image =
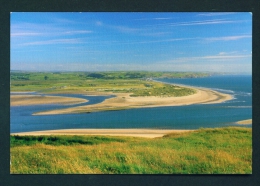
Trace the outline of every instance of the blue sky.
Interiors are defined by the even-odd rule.
[[[158,71],[199,71],[245,73],[251,73],[252,69],[252,14],[248,12],[240,13],[228,12],[212,13],[214,12],[182,13],[93,13],[88,12],[56,13],[33,13],[11,12],[11,70],[46,71],[100,71],[135,70]]]

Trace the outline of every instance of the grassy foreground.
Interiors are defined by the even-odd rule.
[[[190,132],[179,134],[172,134],[159,138],[150,139],[131,137],[85,136],[11,136],[11,161],[10,172],[14,174],[58,174],[62,173],[89,174],[162,174],[242,174],[252,174],[252,129],[246,128],[230,128],[208,129],[201,129],[194,132]]]

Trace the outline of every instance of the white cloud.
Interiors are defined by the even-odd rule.
[[[42,33],[32,32],[17,32],[15,33],[11,33],[11,37],[28,36],[37,36],[42,35]]]
[[[154,18],[144,18],[134,19],[135,20],[142,21],[145,20],[143,21],[150,20],[165,20],[174,19],[170,17],[156,17]]]
[[[50,20],[50,21],[55,23],[56,24],[76,24],[79,22],[76,22],[76,21],[72,19],[68,19],[59,17],[54,17],[53,15],[49,18]]]
[[[96,24],[98,26],[102,26],[104,24],[100,21],[96,21],[95,25]]]
[[[124,26],[108,26],[110,27],[117,30],[117,31],[125,33],[134,33],[142,31],[143,29],[136,28],[132,28]]]
[[[216,41],[231,41],[247,38],[252,38],[252,36],[250,35],[241,35],[237,36],[232,36],[218,37],[206,38],[203,40],[207,41],[211,41],[209,42]]]
[[[251,55],[225,55],[221,54],[223,55],[208,56],[199,57],[199,59],[231,59],[244,58],[251,57]]]
[[[236,13],[234,12],[213,12],[211,13],[201,13],[197,15],[200,16],[222,16],[225,15],[223,16],[227,15],[231,15]]]
[[[223,19],[212,19],[210,20],[194,21],[183,22],[179,22],[165,23],[161,24],[145,25],[148,26],[186,26],[201,25],[218,24],[226,24],[231,23],[240,22],[242,21],[235,21]]]
[[[226,55],[226,52],[220,52],[219,55]]]
[[[146,36],[154,36],[158,37],[168,35],[172,33],[170,32],[143,32],[145,33],[141,33],[141,35]]]
[[[179,22],[163,23],[159,24],[147,25],[145,26],[151,27],[149,26],[156,27],[154,26],[160,27],[164,27],[171,26],[169,27],[186,26],[190,26],[207,25],[222,24],[226,24],[237,23],[246,22],[246,20],[236,20],[220,19],[210,19],[206,20],[192,21],[183,22]]]
[[[115,26],[115,25],[106,24],[100,21],[96,21],[95,25],[96,24],[98,26],[104,26],[106,28],[113,29],[119,32],[128,33],[136,33],[141,31],[145,31],[143,29],[137,28],[133,28],[126,26],[119,25]]]
[[[229,62],[235,63],[240,60],[248,60],[249,63],[253,62],[252,61],[252,55],[250,54],[244,54],[230,55],[230,53],[222,52],[221,52],[217,55],[198,56],[188,57],[183,57],[172,59],[173,60],[163,61],[157,62],[157,64],[166,65],[166,64],[173,65],[186,65],[184,64],[190,65],[199,64],[203,66],[204,65],[212,63],[213,64],[218,64],[224,62],[224,63]]]
[[[235,21],[220,19],[216,19],[212,20],[207,20],[199,21],[183,22],[169,24],[169,26],[185,26],[200,25],[218,24],[224,24],[238,22],[242,22],[240,21]]]
[[[64,34],[73,34],[71,35],[78,34],[86,34],[93,33],[93,31],[87,30],[72,30],[64,32]]]
[[[14,31],[11,33],[11,37],[21,37],[38,36],[53,36],[70,35],[85,34],[89,34],[93,32],[89,30],[68,30],[70,31],[56,32],[50,32],[52,33],[48,32],[24,32]]]
[[[48,71],[52,70],[61,71],[115,71],[119,70],[124,71],[135,70],[158,71],[201,71],[224,72],[251,72],[252,70],[251,55],[229,55],[227,53],[221,55],[203,56],[187,57],[172,59],[174,60],[156,62],[147,64],[146,62],[140,63],[135,62],[127,63],[115,63],[108,61],[105,63],[100,62],[97,60],[90,58],[84,59],[87,61],[79,62],[66,62],[55,64],[57,63],[48,63],[48,65],[42,63],[26,64],[20,63],[15,65],[15,69],[20,70],[31,70],[40,69],[43,71]],[[13,68],[14,65],[12,63],[12,70]]]
[[[26,46],[31,45],[41,45],[56,44],[74,44],[81,43],[83,42],[79,39],[54,39],[52,40],[39,41],[24,43],[20,45]]]
[[[166,17],[168,18],[164,17],[157,17],[159,18],[154,18],[152,19],[159,20],[168,20],[173,18]]]
[[[79,30],[75,29],[72,28],[74,27],[70,27],[63,25],[58,26],[58,24],[48,23],[50,24],[43,24],[29,23],[23,22],[25,23],[12,23],[11,26],[11,37],[19,37],[19,38],[35,36],[48,37],[55,37],[69,35],[89,34],[93,33],[93,31],[92,30],[84,29]]]
[[[154,43],[169,42],[179,41],[188,40],[195,40],[200,38],[174,38],[172,39],[166,39],[162,40],[164,39],[158,40],[150,40],[138,41],[122,42],[117,41],[113,42],[108,43],[110,44],[121,44],[119,45],[126,44],[145,44]]]

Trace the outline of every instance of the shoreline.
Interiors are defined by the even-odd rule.
[[[179,129],[181,130],[173,129],[61,129],[57,130],[53,130],[39,131],[27,132],[15,133],[11,133],[11,135],[25,136],[29,136],[52,135],[78,135],[99,136],[116,136],[121,137],[119,136],[130,137],[136,137],[151,138],[162,137],[168,134],[175,133],[182,133],[196,131],[194,130],[185,130]]]
[[[108,93],[108,94],[117,96],[112,98],[107,99],[100,103],[91,105],[82,106],[74,107],[63,109],[46,111],[42,112],[35,113],[32,115],[48,115],[59,114],[82,113],[88,113],[102,111],[121,110],[125,109],[142,108],[154,107],[173,106],[179,106],[195,104],[206,104],[221,103],[233,99],[231,95],[218,92],[210,89],[198,88],[191,88],[197,91],[196,93],[191,95],[178,97],[161,97],[157,96],[135,97],[130,97],[131,93]],[[87,96],[87,91],[86,94]]]
[[[13,106],[25,106],[29,105],[46,104],[62,104],[66,105],[84,103],[89,101],[86,99],[76,98],[61,96],[54,96],[56,95],[51,96],[33,95],[11,95],[10,98],[10,105]]]
[[[221,103],[233,99],[233,95],[223,93],[207,88],[174,84],[183,87],[193,89],[196,93],[190,95],[178,97],[158,96],[145,96],[131,97],[131,93],[121,93],[89,91],[81,92],[81,94],[89,95],[93,96],[104,95],[113,95],[116,97],[109,98],[100,103],[88,105],[71,107],[69,108],[52,110],[44,111],[33,113],[33,115],[45,115],[66,114],[87,113],[103,111],[112,111],[129,109],[138,108],[159,107],[170,106],[180,106],[196,104],[208,104]],[[45,101],[39,100],[35,98],[28,101],[28,95],[19,95],[20,100],[15,102],[13,98],[18,95],[11,95],[11,106],[20,105],[24,105],[45,104],[50,103],[69,104],[82,103],[88,101],[80,98],[63,97],[61,96],[55,96],[55,92],[52,96],[43,96],[40,98],[45,97]],[[153,80],[157,82],[164,83],[159,81]]]
[[[248,125],[252,124],[252,119],[248,119],[246,120],[242,120],[235,123],[237,124],[244,125]]]

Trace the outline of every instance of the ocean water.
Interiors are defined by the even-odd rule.
[[[216,104],[200,104],[185,106],[177,106],[133,109],[117,111],[111,111],[82,114],[49,115],[41,116],[33,116],[32,113],[43,110],[54,109],[72,106],[54,105],[15,106],[11,106],[10,111],[10,129],[11,133],[16,132],[34,131],[60,129],[83,128],[141,128],[164,129],[187,129],[210,128],[230,126],[241,126],[252,127],[252,125],[239,125],[235,123],[238,121],[252,118],[252,76],[245,75],[241,76],[236,75],[230,76],[214,76],[202,78],[164,79],[157,79],[163,82],[187,85],[208,88],[216,90],[220,92],[231,94],[235,99],[222,103]],[[110,97],[102,96],[68,95],[62,94],[65,96],[70,96],[74,97],[85,98],[90,101],[86,103],[76,105],[92,104],[100,102]]]

